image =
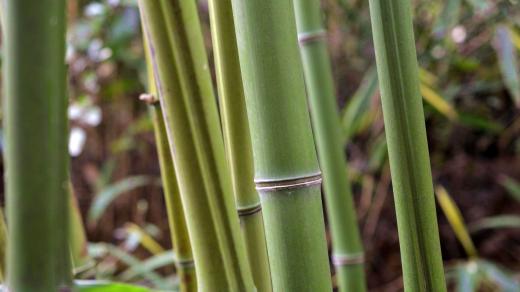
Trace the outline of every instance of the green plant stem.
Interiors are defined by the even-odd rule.
[[[251,140],[249,128],[237,47],[232,11],[231,0],[209,0],[210,15],[217,81],[221,105],[220,107],[228,162],[231,172],[232,183],[238,212],[240,218],[247,251],[254,281],[259,292],[272,291],[271,281],[260,199],[254,185],[254,171]]]
[[[161,171],[169,225],[172,243],[174,247],[176,257],[175,263],[180,283],[180,292],[197,292],[197,287],[195,269],[186,222],[178,187],[172,158],[170,153],[164,121],[159,102],[150,106],[150,111],[154,125],[154,129]]]
[[[233,5],[240,61],[252,140],[255,168],[255,179],[264,212],[265,231],[274,291],[331,291],[331,282],[326,243],[320,189],[320,175],[306,102],[303,75],[296,39],[296,30],[292,1],[264,0],[233,0]]]
[[[22,292],[57,291],[71,288],[71,264],[68,243],[68,230],[69,202],[68,197],[67,106],[65,52],[65,0],[43,0],[39,1],[19,0],[10,0],[6,2],[5,25],[5,78],[4,107],[5,111],[4,128],[6,132],[5,146],[7,211],[9,235],[7,266],[7,282],[10,291]]]
[[[192,251],[187,226],[185,214],[183,208],[173,161],[170,151],[166,127],[162,110],[160,103],[157,97],[157,93],[151,57],[148,49],[148,42],[145,34],[144,38],[148,80],[148,89],[151,95],[144,95],[145,99],[144,101],[149,104],[150,115],[153,122],[156,145],[161,172],[162,181],[170,231],[171,240],[176,254],[175,263],[180,281],[180,292],[197,292],[197,282]]]
[[[366,290],[366,282],[364,270],[364,253],[360,237],[350,184],[348,180],[346,160],[344,154],[341,131],[341,125],[337,109],[335,92],[329,56],[326,41],[326,32],[322,24],[320,5],[320,0],[295,0],[294,4],[300,49],[305,76],[314,132],[320,164],[323,174],[325,198],[331,230],[333,253],[332,259],[335,266],[338,280],[339,292],[354,291],[361,292]]]
[[[183,205],[186,213],[193,253],[197,271],[199,291],[253,291],[254,287],[243,240],[240,236],[239,224],[233,204],[231,183],[226,165],[222,134],[219,127],[218,113],[210,79],[195,2],[191,1],[160,1],[140,0],[139,4],[152,58],[157,87],[164,114],[171,154],[173,158]]]
[[[410,1],[370,0],[370,9],[382,103],[396,208],[405,291],[446,291],[435,208],[435,205],[422,102],[419,90],[418,67],[413,32]]]

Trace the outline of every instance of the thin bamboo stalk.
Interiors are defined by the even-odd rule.
[[[335,266],[338,280],[339,292],[354,291],[361,292],[366,290],[366,282],[364,268],[364,256],[350,184],[348,180],[346,160],[343,147],[340,120],[337,110],[336,99],[330,62],[326,41],[326,32],[322,24],[320,4],[320,0],[295,0],[294,4],[300,49],[304,70],[312,120],[320,164],[323,174],[325,197],[331,231],[333,252],[332,261]]]
[[[150,110],[154,126],[155,135],[160,164],[169,225],[171,238],[174,248],[176,257],[175,264],[178,274],[181,292],[193,292],[197,291],[197,282],[192,252],[184,212],[182,208],[182,204],[172,159],[169,148],[162,110],[159,103],[157,102],[150,106]]]
[[[240,218],[247,251],[254,281],[259,292],[265,292],[272,291],[271,281],[260,199],[254,185],[254,171],[251,139],[249,129],[237,47],[232,11],[231,0],[210,0],[209,5],[218,89],[219,91],[221,115],[228,162],[231,172],[232,183],[238,212]]]
[[[210,74],[208,60],[205,49],[196,2],[188,0],[162,0],[162,5],[167,25],[178,72],[184,72],[179,76],[182,91],[185,96],[188,113],[194,125],[192,131],[196,144],[202,168],[202,177],[212,205],[222,251],[224,255],[224,262],[230,283],[232,291],[251,291],[255,289],[249,264],[247,259],[244,241],[241,236],[239,223],[234,207],[231,181],[226,161],[223,139],[219,118],[217,106]]]
[[[252,138],[255,168],[255,182],[260,195],[263,209],[267,244],[274,291],[331,291],[331,282],[326,243],[320,190],[321,176],[318,165],[306,102],[303,76],[296,38],[296,30],[292,1],[266,0],[252,0],[248,1],[234,0],[233,5],[241,69],[243,78],[247,109]]]
[[[184,212],[180,195],[172,157],[170,151],[165,123],[162,110],[157,95],[151,62],[148,49],[146,55],[148,75],[148,89],[150,94],[141,96],[141,99],[145,101],[149,106],[150,115],[154,125],[154,131],[160,167],[169,225],[172,243],[176,254],[175,263],[179,279],[181,292],[193,292],[197,291],[197,282],[191,246]]]
[[[222,138],[219,126],[218,115],[210,79],[195,2],[191,1],[160,1],[140,0],[139,4],[152,58],[158,91],[164,113],[171,153],[173,158],[184,208],[186,213],[189,232],[197,271],[199,291],[254,291],[254,286],[245,251],[243,240],[240,236],[238,217],[234,211],[231,190],[231,183],[227,172]]]
[[[211,287],[224,291],[230,287],[225,272],[221,268],[223,256],[219,249],[216,227],[212,219],[212,214],[207,196],[203,186],[200,182],[200,168],[195,150],[195,142],[191,137],[191,131],[188,116],[186,111],[170,45],[168,41],[168,34],[159,1],[144,0],[139,2],[144,30],[144,33],[149,41],[148,46],[152,61],[154,73],[161,103],[165,110],[163,113],[167,130],[168,139],[180,190],[184,208],[186,214],[189,233],[192,244],[194,259],[196,263],[197,285],[201,291],[205,291]]]
[[[422,102],[419,89],[418,70],[412,23],[410,0],[391,1],[383,0],[370,0],[370,9],[379,80],[392,179],[395,199],[405,291],[446,291],[436,216],[435,205]]]
[[[6,144],[5,159],[6,163],[7,209],[9,236],[8,240],[7,281],[10,291],[22,292],[27,291],[60,291],[71,288],[71,265],[68,241],[69,202],[68,198],[67,109],[65,52],[65,26],[66,21],[64,0],[44,0],[40,1],[18,0],[10,0],[6,2],[5,25],[6,39],[5,48],[5,116]]]

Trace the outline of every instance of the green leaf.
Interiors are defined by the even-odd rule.
[[[470,229],[473,232],[475,232],[486,229],[514,228],[520,228],[520,216],[516,215],[498,215],[500,216],[487,217],[480,220],[475,223],[471,224]]]
[[[137,286],[119,283],[115,283],[106,281],[82,281],[78,280],[76,283],[76,287],[79,292],[152,292],[153,290],[148,289],[144,287]]]
[[[351,139],[353,135],[357,134],[361,129],[366,116],[370,113],[369,108],[371,99],[376,93],[378,89],[377,74],[375,68],[371,68],[365,75],[360,86],[344,110],[341,117],[341,123],[343,128],[344,140],[342,141],[347,141]]]
[[[507,271],[493,263],[488,261],[479,261],[479,266],[482,271],[486,276],[487,278],[497,284],[501,288],[496,291],[508,292],[519,292],[520,283],[514,277],[511,273]]]
[[[155,270],[162,267],[174,265],[175,259],[175,253],[170,250],[156,255],[151,257],[144,261],[138,266],[132,266],[121,274],[121,280],[128,281],[140,276],[144,274]]]
[[[520,202],[520,183],[513,179],[513,178],[506,176],[502,176],[500,180],[500,184],[505,188],[506,188],[508,192],[513,198],[519,202]]]
[[[511,34],[509,28],[504,26],[497,27],[494,41],[494,45],[498,58],[503,80],[504,83],[517,106],[520,107],[520,82],[518,70],[517,57],[515,48],[511,38]]]
[[[468,256],[472,258],[478,257],[478,253],[470,236],[462,215],[460,210],[445,188],[441,186],[437,186],[435,192],[438,202],[450,225],[455,233],[456,236],[463,246]]]
[[[113,201],[123,194],[133,189],[144,186],[156,181],[156,179],[152,177],[139,175],[141,176],[132,176],[119,181],[107,187],[102,190],[96,195],[92,204],[89,210],[88,217],[89,222],[94,222],[98,220],[109,205]]]

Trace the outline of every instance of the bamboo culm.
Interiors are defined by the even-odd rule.
[[[171,238],[176,257],[175,264],[179,279],[180,292],[197,292],[197,286],[195,269],[188,232],[186,224],[186,220],[183,209],[172,159],[169,148],[164,120],[159,102],[157,101],[150,105],[150,112],[153,120],[155,136],[161,171],[165,199]],[[156,94],[152,90],[152,95]]]
[[[146,63],[147,67],[148,87],[149,94],[145,94],[141,95],[140,99],[149,105],[149,110],[154,129],[155,140],[159,163],[161,171],[161,176],[168,217],[168,222],[170,230],[170,236],[175,253],[175,265],[178,273],[179,281],[179,288],[180,292],[197,292],[197,281],[192,251],[187,226],[185,214],[183,208],[173,162],[170,150],[165,122],[163,112],[157,94],[153,69],[148,42],[145,34],[144,40]]]
[[[380,86],[385,128],[396,208],[405,291],[446,291],[436,214],[423,108],[419,87],[418,70],[412,23],[412,13],[409,0],[392,1],[382,0],[369,0],[376,57],[376,61]]]
[[[340,121],[337,109],[335,92],[329,56],[326,41],[326,32],[322,24],[320,4],[320,0],[294,0],[294,4],[300,49],[304,70],[312,120],[320,164],[323,174],[325,197],[331,231],[333,252],[332,261],[335,266],[339,289],[340,292],[354,291],[359,292],[366,291],[366,282],[364,268],[364,256],[350,184],[348,180],[346,160],[343,147]]]
[[[69,210],[68,187],[68,161],[67,140],[68,136],[65,52],[66,1],[62,0],[7,0],[6,4],[5,23],[5,62],[4,123],[6,147],[5,151],[7,211],[9,234],[7,260],[7,285],[10,291],[22,292],[59,291],[72,289],[72,273],[68,238]]]
[[[254,173],[252,148],[240,68],[232,11],[231,0],[210,0],[209,3],[216,72],[220,101],[221,116],[228,162],[231,172],[233,191],[236,200],[237,210],[240,217],[245,242],[254,281],[258,292],[270,292],[272,289],[263,221],[260,199],[254,185]]]
[[[265,230],[273,287],[273,291],[332,291],[326,241],[320,189],[321,177],[316,155],[307,106],[301,61],[299,57],[293,6],[291,1],[268,0],[232,1],[242,75],[253,148],[256,186],[260,194],[264,215]]]
[[[254,287],[243,241],[240,234],[238,218],[234,209],[230,179],[226,163],[222,135],[219,125],[217,108],[213,93],[195,1],[139,1],[146,35],[148,39],[156,81],[166,126],[171,153],[173,158],[183,205],[186,213],[188,227],[196,267],[199,291],[253,291]]]

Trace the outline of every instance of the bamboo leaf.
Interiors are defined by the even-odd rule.
[[[499,182],[508,192],[516,201],[520,202],[520,183],[514,179],[510,177],[506,176],[502,176]]]
[[[375,96],[378,89],[377,76],[377,72],[374,67],[367,71],[362,81],[361,85],[343,111],[341,118],[341,123],[343,131],[343,141],[348,141],[356,134],[362,131],[371,112],[368,110],[373,96]]]
[[[77,280],[76,283],[76,287],[79,292],[148,292],[159,291],[149,289],[144,287],[120,283],[115,283],[107,281],[85,281]]]
[[[478,253],[470,236],[462,215],[459,209],[456,204],[448,193],[445,188],[441,186],[437,186],[435,193],[440,206],[454,232],[456,236],[463,246],[467,254],[470,258],[474,258],[478,257]]]
[[[500,215],[498,216],[486,217],[470,225],[471,232],[477,232],[486,229],[492,229],[515,228],[520,228],[520,216],[514,215]]]
[[[125,227],[126,231],[130,234],[135,234],[137,235],[142,246],[148,250],[148,251],[154,255],[156,255],[164,252],[164,248],[154,239],[139,226],[133,223],[127,223]]]
[[[148,176],[141,176],[133,176],[126,178],[106,187],[99,192],[95,197],[89,210],[88,215],[88,219],[90,223],[96,222],[101,216],[109,205],[116,199],[121,195],[127,192],[136,188],[146,186],[157,180],[156,179]]]
[[[498,26],[496,30],[494,41],[494,45],[497,55],[504,83],[517,107],[520,107],[520,77],[518,71],[517,55],[512,42],[510,29],[505,26]]]
[[[427,102],[434,108],[449,119],[453,121],[458,120],[458,114],[451,104],[450,104],[439,94],[432,88],[426,84],[422,83],[420,86],[420,90],[423,97],[426,102]]]
[[[174,251],[170,250],[171,251],[166,251],[155,255],[143,261],[141,265],[137,267],[133,266],[129,267],[126,271],[122,272],[120,278],[121,280],[126,282],[141,276],[145,274],[160,268],[168,266],[174,266],[176,256]]]

